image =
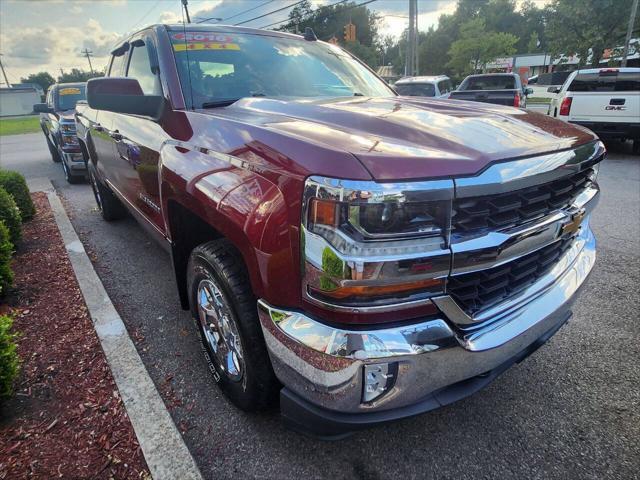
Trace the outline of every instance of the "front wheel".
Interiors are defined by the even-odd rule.
[[[76,184],[80,183],[84,180],[84,176],[82,175],[73,175],[70,168],[67,163],[63,157],[62,162],[63,169],[65,176],[65,180],[70,184]]]
[[[225,395],[239,408],[246,411],[264,410],[271,405],[277,394],[279,385],[271,366],[258,319],[256,303],[242,259],[235,248],[225,238],[206,243],[195,248],[189,258],[187,273],[188,288],[192,315],[198,327],[203,346],[212,375]]]

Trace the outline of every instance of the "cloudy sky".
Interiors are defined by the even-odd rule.
[[[181,0],[0,0],[0,54],[10,82],[17,83],[23,76],[44,70],[58,76],[60,69],[68,70],[74,67],[88,69],[87,59],[79,52],[86,48],[94,52],[93,68],[103,68],[112,45],[120,36],[130,31],[152,23],[181,21]],[[260,16],[294,3],[294,0],[188,0],[192,20],[211,17],[218,17],[229,20],[221,23],[237,23]],[[380,31],[384,34],[399,36],[406,26],[409,0],[377,0],[367,6],[381,15]],[[455,9],[456,0],[419,0],[419,28],[425,30],[436,24],[439,16],[444,13],[452,13]],[[260,28],[268,24],[286,19],[289,8],[246,23],[245,25]],[[314,6],[334,3],[338,0],[312,0]]]

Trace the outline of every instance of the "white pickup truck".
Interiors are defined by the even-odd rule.
[[[595,132],[602,139],[634,139],[634,152],[640,152],[640,68],[605,68],[603,69],[584,69],[573,72],[567,79],[561,88],[550,87],[549,92],[558,94],[551,101],[549,108],[549,115],[572,123],[584,126]]]

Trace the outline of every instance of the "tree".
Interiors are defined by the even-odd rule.
[[[546,14],[548,21],[547,37],[549,51],[555,57],[579,55],[579,66],[586,65],[589,60],[592,66],[598,66],[606,48],[615,48],[624,42],[632,0],[554,0],[548,7]]]
[[[319,39],[328,40],[335,36],[341,44],[358,56],[360,56],[355,50],[369,58],[373,63],[363,60],[371,66],[379,64],[377,50],[379,50],[378,39],[377,14],[371,11],[365,6],[358,6],[355,2],[327,5],[311,10],[310,2],[305,1],[290,11],[288,22],[277,28],[279,30],[293,32],[298,31],[303,33],[306,27],[311,27]],[[360,44],[357,46],[352,44],[350,49],[344,39],[344,26],[350,22],[356,26],[356,42],[348,42]],[[369,50],[363,50],[361,46],[373,48],[373,56]]]
[[[62,83],[85,82],[91,78],[100,77],[105,76],[103,71],[92,72],[74,68],[69,72],[63,72],[58,78],[58,82]]]
[[[516,36],[502,32],[491,32],[486,30],[484,19],[476,18],[465,22],[460,29],[460,38],[454,42],[448,52],[451,59],[447,65],[461,75],[476,72],[480,69],[485,67],[488,62],[499,57],[511,55],[516,52],[515,45],[518,40]]]
[[[45,93],[50,86],[55,83],[54,77],[47,72],[42,71],[36,74],[30,74],[25,78],[21,78],[21,83],[35,83],[41,86]]]
[[[347,50],[357,57],[363,62],[367,64],[370,67],[374,69],[380,64],[377,51],[374,47],[368,46],[362,44],[356,40],[352,42],[347,42],[344,46]]]

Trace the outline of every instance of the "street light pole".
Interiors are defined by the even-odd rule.
[[[623,52],[621,66],[626,68],[627,62],[628,50],[634,24],[636,17],[638,6],[638,0],[634,0],[632,4],[631,13],[628,26]]]
[[[2,71],[2,75],[3,73],[4,80],[8,88],[11,88],[11,84],[9,82],[3,65],[0,59],[0,68]],[[0,54],[0,56],[1,58],[2,54]]]

